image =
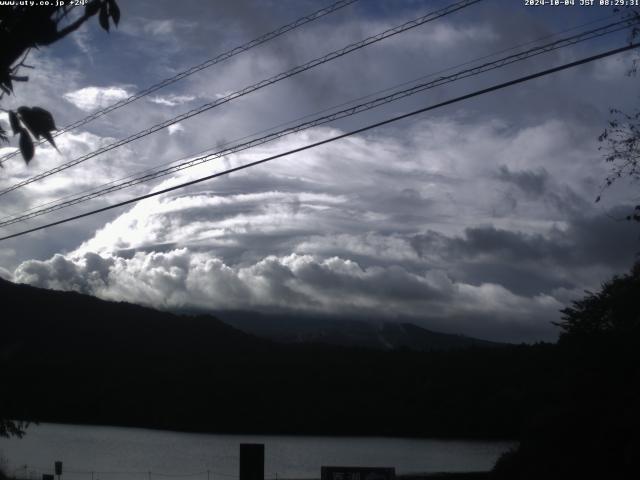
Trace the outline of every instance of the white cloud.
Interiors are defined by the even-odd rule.
[[[186,131],[185,130],[184,126],[180,123],[176,123],[176,124],[171,125],[167,128],[169,135],[172,135],[176,133],[182,132]]]
[[[430,28],[423,30],[414,30],[400,40],[399,43],[403,48],[413,48],[415,49],[433,51],[437,49],[448,49],[452,50],[471,43],[488,43],[496,40],[498,36],[489,25],[484,24],[474,25],[456,25],[452,23],[444,22],[430,25]]]
[[[74,33],[71,37],[74,43],[80,51],[84,53],[93,65],[95,58],[94,60],[95,47],[92,46],[89,31],[88,25],[84,24],[77,30]]]
[[[115,86],[105,87],[97,87],[92,86],[65,93],[63,97],[78,108],[84,111],[89,112],[96,109],[105,107],[127,98],[133,94],[124,88]]]
[[[13,273],[6,269],[2,267],[0,267],[0,278],[11,281],[13,280]],[[0,249],[0,258],[15,255],[15,251],[11,249]]]
[[[215,93],[214,95],[216,99],[221,99],[230,95],[235,92],[232,90],[228,90],[221,93]]]
[[[180,20],[170,19],[154,20],[148,19],[144,19],[143,26],[143,30],[144,32],[154,36],[159,36],[163,37],[174,34],[177,30],[193,28],[196,26],[196,22],[189,22]]]
[[[10,126],[10,125],[8,117],[8,112],[0,111],[0,124],[8,133]]]
[[[136,156],[130,148],[124,148],[109,156],[108,160],[102,158],[97,161],[88,161],[85,165],[65,170],[30,184],[17,190],[5,198],[9,200],[0,203],[0,217],[19,215],[30,209],[47,205],[51,202],[55,203],[71,194],[78,194],[104,184],[106,179],[121,178],[128,174]],[[113,138],[103,137],[87,132],[70,132],[56,138],[57,150],[47,144],[37,147],[34,159],[28,165],[18,156],[3,164],[0,189],[30,178],[36,173],[59,166],[64,161],[82,156],[114,141]],[[59,215],[68,215],[75,210],[71,209],[60,210]],[[14,247],[18,255],[21,250],[19,241]],[[89,234],[94,233],[89,224],[84,227],[91,230]],[[119,196],[112,196],[108,199],[112,201]],[[88,204],[82,204],[81,208],[85,208]],[[51,217],[38,217],[39,220]],[[18,223],[18,228],[25,225]],[[4,259],[0,255],[0,262]]]
[[[601,61],[594,64],[593,69],[593,75],[595,79],[601,82],[615,82],[625,78],[629,71],[634,59],[637,58],[637,53],[631,51],[615,56],[606,58]]]
[[[13,274],[7,270],[1,267],[0,268],[0,278],[11,281],[13,280]]]
[[[189,95],[171,95],[163,96],[156,95],[156,96],[147,98],[149,101],[153,103],[165,106],[172,107],[184,104],[192,101],[197,97]]]

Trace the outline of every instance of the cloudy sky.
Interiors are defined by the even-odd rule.
[[[374,321],[408,319],[428,328],[501,341],[555,340],[559,310],[614,274],[629,270],[638,249],[638,227],[622,220],[637,197],[637,187],[621,181],[594,203],[608,170],[596,139],[608,122],[610,107],[630,108],[637,104],[637,79],[625,76],[634,54],[628,53],[456,104],[231,175],[15,239],[0,242],[0,276],[46,288],[70,290],[167,309],[242,310],[299,314],[308,313]],[[10,215],[153,167],[217,148],[242,138],[435,73],[520,45],[529,45],[489,58],[493,59],[612,21],[609,7],[526,7],[519,1],[487,0],[233,101],[0,198],[0,217]],[[3,98],[3,108],[36,104],[53,112],[58,125],[66,125],[150,85],[329,4],[330,0],[255,0],[203,1],[123,0],[121,26],[107,35],[94,20],[66,39],[30,55],[30,82],[17,86],[15,98]],[[16,156],[0,172],[1,189],[138,131],[369,36],[454,2],[437,0],[363,0],[225,62],[202,71],[56,139],[60,152],[41,147],[28,167]],[[6,235],[331,137],[366,124],[627,43],[627,33],[623,32],[546,54],[496,71],[436,88],[372,111],[294,135],[37,219],[0,229]],[[0,155],[12,151],[16,142],[0,147]],[[550,35],[587,24],[562,35]]]

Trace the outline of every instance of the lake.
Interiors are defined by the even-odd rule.
[[[493,441],[387,438],[377,437],[335,437],[197,434],[130,428],[49,424],[42,424],[30,427],[24,439],[0,439],[0,459],[9,475],[20,475],[39,480],[43,473],[53,473],[53,464],[57,459],[63,462],[63,480],[226,480],[238,477],[239,443],[265,443],[265,477],[270,478],[319,478],[321,465],[395,467],[398,474],[447,471],[454,472],[490,470],[499,455],[514,446],[513,442]]]

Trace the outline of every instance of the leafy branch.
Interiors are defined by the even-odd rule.
[[[29,80],[29,76],[17,74],[21,68],[34,68],[24,63],[31,49],[50,45],[77,30],[91,17],[98,15],[99,25],[109,33],[111,23],[117,27],[120,21],[120,10],[115,0],[92,0],[84,6],[83,13],[64,27],[60,25],[76,8],[69,5],[59,6],[40,6],[38,9],[20,5],[0,8],[0,44],[4,47],[0,52],[0,100],[6,95],[14,94],[14,82],[25,82]],[[22,156],[26,163],[30,162],[35,153],[33,138],[43,138],[56,148],[51,132],[56,130],[55,123],[50,112],[40,107],[21,106],[15,110],[8,110],[10,123],[14,136],[19,134],[19,146]],[[0,126],[0,142],[8,142],[8,133]]]

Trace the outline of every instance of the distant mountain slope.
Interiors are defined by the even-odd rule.
[[[63,355],[67,352],[95,355],[100,353],[149,352],[172,354],[207,352],[213,349],[221,351],[255,350],[271,346],[269,342],[240,331],[209,315],[183,316],[123,302],[105,301],[88,295],[43,289],[25,285],[16,284],[0,279],[0,308],[6,312],[10,312],[0,324],[0,348],[20,351],[28,342],[28,350],[43,356],[47,354]]]
[[[119,350],[140,348],[177,353],[186,347],[191,351],[215,349],[230,350],[263,348],[271,341],[293,344],[322,344],[332,346],[369,348],[388,350],[406,348],[417,351],[440,350],[471,347],[493,347],[501,344],[463,336],[433,332],[409,323],[379,323],[318,317],[301,317],[261,314],[256,312],[228,311],[218,312],[215,317],[210,315],[179,315],[123,302],[112,302],[73,292],[63,292],[16,284],[0,279],[0,296],[3,308],[15,313],[14,318],[22,321],[0,326],[0,332],[6,339],[28,337],[32,347],[36,345],[43,351],[69,349],[96,353],[115,342]]]
[[[320,317],[266,314],[240,311],[218,311],[215,315],[225,322],[245,332],[280,342],[292,344],[312,343],[348,347],[359,347],[392,350],[405,348],[418,351],[445,350],[472,347],[496,347],[504,344],[457,335],[434,332],[408,322],[371,322]]]

